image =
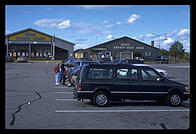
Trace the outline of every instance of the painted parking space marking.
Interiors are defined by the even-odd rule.
[[[73,94],[73,92],[66,91],[68,92],[64,91],[66,92],[58,91],[60,92],[54,92],[57,94],[64,94],[68,93],[69,94]]]
[[[54,88],[66,88],[68,87],[62,86],[57,86]]]
[[[169,66],[167,67],[176,68],[190,68],[190,66]]]
[[[56,99],[56,101],[76,101],[76,99],[71,99],[68,98],[64,99]]]
[[[185,109],[171,110],[159,109],[161,110],[157,109],[158,110],[154,109],[156,110],[55,110],[56,113],[111,113],[126,112],[187,112],[191,111],[189,109]]]

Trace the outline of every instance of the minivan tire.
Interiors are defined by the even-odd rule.
[[[100,91],[98,92],[94,95],[93,100],[94,104],[100,107],[102,107],[107,106],[107,105],[109,102],[109,98],[107,93],[103,91]]]
[[[176,92],[173,92],[169,94],[167,98],[167,101],[168,105],[169,105],[173,107],[177,107],[181,105],[182,101],[182,97],[180,93]]]

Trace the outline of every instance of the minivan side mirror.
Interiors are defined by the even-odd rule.
[[[164,81],[164,79],[162,78],[157,78],[157,81]]]

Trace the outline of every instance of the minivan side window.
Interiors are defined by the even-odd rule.
[[[138,78],[138,74],[137,69],[131,69],[130,74],[130,79],[137,80]]]
[[[122,68],[118,69],[117,70],[117,78],[128,78],[128,69]]]
[[[159,79],[159,76],[151,69],[142,69],[141,72],[142,72],[142,76],[143,80],[157,80],[158,77]]]
[[[105,78],[112,78],[113,71],[111,70],[113,69],[110,69],[106,68],[108,69],[104,68],[90,68],[87,74],[87,78],[92,79],[97,79],[102,78],[100,79]]]

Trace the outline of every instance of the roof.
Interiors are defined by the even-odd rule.
[[[96,45],[92,47],[86,49],[90,49],[95,47],[102,46],[102,45],[110,43],[118,40],[124,39],[128,38],[127,39],[133,40],[142,44],[146,46],[154,48],[160,50],[160,49],[147,44],[139,41],[126,36],[123,36],[123,37],[109,41]]]
[[[52,38],[53,36],[43,32],[37,30],[32,28],[26,28],[28,29],[24,29],[16,32],[11,33],[6,35],[6,37],[10,36],[23,32],[30,30],[36,32],[37,32],[50,37]],[[55,38],[64,42],[70,43],[72,45],[76,45],[74,43],[64,40],[55,36]]]

